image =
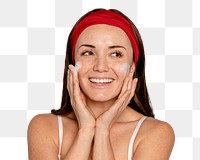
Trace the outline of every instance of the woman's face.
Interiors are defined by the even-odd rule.
[[[117,97],[119,94],[125,78],[128,73],[131,66],[133,62],[133,52],[131,44],[125,32],[120,28],[103,24],[97,24],[99,25],[94,25],[87,28],[81,33],[77,41],[75,49],[75,62],[78,69],[78,73],[80,86],[82,90],[90,100],[97,101],[101,101],[101,102],[110,100]]]

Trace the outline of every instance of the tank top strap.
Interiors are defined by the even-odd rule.
[[[59,146],[58,159],[60,160],[61,152],[62,143],[63,139],[63,128],[62,117],[59,115],[57,116],[58,120],[58,126],[59,140]]]
[[[141,118],[140,119],[137,124],[133,132],[132,136],[130,140],[128,151],[128,160],[132,160],[133,145],[138,132],[141,126],[141,125],[143,122],[143,121],[148,117],[144,116]]]

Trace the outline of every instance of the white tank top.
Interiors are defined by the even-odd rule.
[[[138,122],[134,130],[129,143],[128,152],[128,160],[132,160],[133,145],[137,134],[139,130],[141,125],[143,122],[147,117],[145,116],[143,116]],[[59,146],[58,159],[60,160],[61,151],[63,136],[63,130],[62,117],[58,115],[57,118],[58,116],[58,120],[59,136]]]

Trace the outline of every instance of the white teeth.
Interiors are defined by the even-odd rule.
[[[110,83],[114,80],[110,79],[100,79],[90,78],[90,81],[94,83]]]

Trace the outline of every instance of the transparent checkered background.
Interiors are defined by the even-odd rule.
[[[143,38],[146,54],[146,73],[149,91],[156,116],[156,118],[169,122],[173,127],[175,131],[176,137],[175,145],[170,160],[200,160],[200,71],[200,0],[111,0],[75,0],[71,1],[63,0],[0,0],[0,159],[7,159],[28,160],[26,133],[27,135],[27,126],[33,116],[37,114],[50,112],[51,108],[59,108],[61,100],[62,82],[66,44],[68,35],[73,25],[81,15],[92,9],[101,7],[106,8],[115,8],[120,10],[130,17],[137,26]]]

